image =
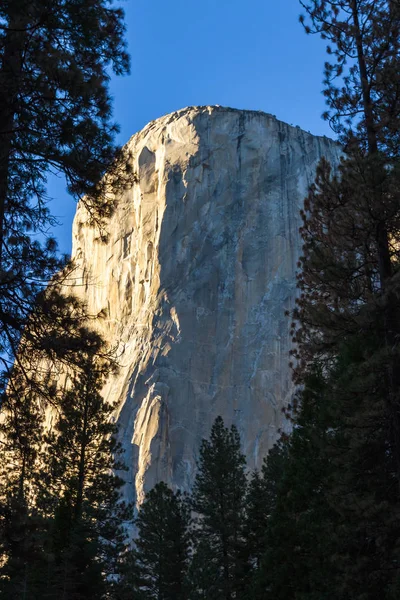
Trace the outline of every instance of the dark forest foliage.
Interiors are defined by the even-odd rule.
[[[187,597],[187,573],[189,562],[190,534],[190,509],[187,499],[178,492],[174,493],[166,484],[161,482],[157,485],[147,494],[136,521],[138,532],[134,554],[136,561],[141,594],[144,599],[183,600]]]
[[[35,598],[95,599],[105,597],[113,591],[122,565],[122,556],[128,549],[127,530],[133,509],[122,501],[121,492],[123,481],[116,473],[124,468],[120,460],[121,450],[115,440],[116,428],[111,417],[115,407],[105,401],[100,394],[105,378],[115,366],[113,359],[106,353],[102,340],[93,332],[81,330],[75,368],[65,375],[64,388],[53,394],[53,405],[50,409],[32,383],[35,379],[22,377],[16,366],[3,396],[4,416],[1,426],[2,443],[0,449],[1,476],[0,485],[0,539],[2,558],[0,573],[0,598]],[[45,417],[52,420],[51,430],[44,426]]]
[[[112,0],[11,0],[0,3],[0,357],[4,370],[8,372],[15,355],[23,331],[40,293],[54,274],[64,266],[65,260],[57,255],[56,241],[47,233],[55,222],[48,207],[47,180],[50,173],[64,175],[68,190],[75,199],[81,198],[93,220],[103,231],[105,220],[112,210],[112,192],[125,184],[130,175],[125,158],[113,142],[117,127],[113,122],[111,100],[108,88],[111,68],[117,74],[125,74],[130,66],[124,40],[123,10],[113,7]],[[33,339],[42,335],[42,330],[31,331]]]

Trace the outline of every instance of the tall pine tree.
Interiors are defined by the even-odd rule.
[[[346,152],[338,174],[334,175],[326,161],[322,161],[305,205],[302,233],[304,244],[298,286],[301,293],[294,315],[295,380],[306,387],[294,412],[295,429],[291,438],[285,477],[278,488],[276,508],[268,525],[267,547],[263,573],[266,578],[264,593],[276,597],[361,599],[394,597],[398,576],[399,533],[396,524],[399,507],[400,458],[399,416],[400,412],[398,283],[399,189],[398,142],[399,5],[393,2],[360,0],[324,1],[302,2],[310,19],[303,21],[308,32],[316,32],[329,41],[328,52],[335,59],[325,65],[325,93],[329,109],[325,115],[339,134]],[[275,553],[284,539],[292,570],[287,570]],[[310,380],[316,372],[323,383],[310,396]],[[309,470],[307,486],[301,483],[297,474]]]
[[[113,143],[117,128],[111,118],[112,108],[108,87],[111,69],[120,75],[128,72],[129,64],[124,38],[123,10],[113,6],[112,0],[13,0],[0,3],[0,341],[1,359],[6,370],[9,364],[5,357],[15,357],[20,338],[35,302],[36,296],[54,273],[65,263],[57,257],[55,240],[47,234],[54,222],[48,207],[47,180],[49,173],[61,174],[65,177],[68,190],[75,199],[81,198],[94,221],[101,225],[112,209],[112,192],[125,183],[126,161]],[[45,239],[44,244],[39,243],[40,236]]]
[[[150,600],[184,600],[188,597],[187,578],[190,544],[190,512],[188,503],[185,497],[178,492],[173,492],[165,483],[161,482],[156,485],[146,496],[145,500],[140,509],[136,521],[138,536],[135,541],[136,549],[133,554],[136,558],[141,597]]]
[[[399,80],[400,66],[400,8],[397,2],[386,0],[342,0],[338,2],[316,0],[312,2],[302,2],[310,19],[304,21],[307,32],[318,33],[329,42],[327,52],[334,60],[325,64],[325,93],[329,109],[325,115],[339,134],[347,154],[342,164],[338,178],[333,177],[326,162],[320,166],[316,182],[307,200],[303,231],[304,256],[301,262],[302,271],[299,281],[301,296],[295,316],[300,325],[295,336],[298,347],[298,380],[307,370],[307,363],[318,358],[329,362],[329,357],[336,355],[343,336],[350,336],[364,328],[368,332],[373,326],[380,341],[377,349],[382,359],[379,369],[386,386],[386,408],[390,417],[390,435],[400,482],[400,388],[398,338],[400,327],[398,305],[399,291],[397,271],[399,262],[399,246],[397,242],[400,232],[398,123],[400,111]]]
[[[25,379],[15,366],[7,391],[2,398],[2,419],[0,427],[1,444],[0,449],[0,552],[2,565],[0,571],[0,598],[17,599],[30,596],[35,599],[40,590],[37,579],[37,572],[43,564],[44,555],[43,550],[46,528],[46,523],[35,504],[35,483],[38,466],[38,456],[43,436],[43,414],[37,401],[36,391],[33,385],[28,386]]]
[[[200,457],[192,494],[192,508],[198,516],[195,538],[195,553],[192,566],[193,598],[220,598],[226,600],[239,597],[244,593],[246,576],[249,569],[244,540],[245,504],[247,483],[245,473],[246,460],[241,450],[239,434],[235,426],[226,429],[222,417],[217,417],[212,428],[209,440],[203,440],[200,450]],[[201,584],[210,588],[200,588]]]
[[[126,528],[131,518],[132,509],[122,501],[121,492],[123,481],[115,472],[124,468],[121,459],[122,449],[115,440],[116,428],[113,419],[114,406],[106,402],[101,395],[101,388],[113,364],[106,354],[103,343],[96,333],[92,333],[85,351],[81,351],[79,370],[72,371],[66,389],[61,397],[51,430],[47,433],[38,476],[39,491],[37,501],[43,512],[50,520],[48,573],[50,573],[43,596],[53,597],[59,595],[69,600],[100,598],[111,592],[118,577],[121,556],[127,549]]]

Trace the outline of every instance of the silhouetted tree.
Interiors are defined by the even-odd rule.
[[[192,494],[192,507],[198,518],[195,533],[195,554],[192,567],[193,587],[203,581],[205,585],[209,576],[209,589],[194,589],[193,597],[225,598],[226,600],[240,596],[244,589],[248,567],[244,537],[246,485],[245,467],[246,462],[240,446],[240,438],[236,427],[225,428],[222,417],[217,417],[212,428],[209,440],[203,440],[200,450],[200,457]],[[197,566],[197,574],[193,566]]]
[[[1,361],[7,371],[16,353],[21,335],[39,293],[53,275],[66,261],[57,257],[55,240],[47,234],[54,221],[48,208],[47,179],[49,173],[63,174],[69,192],[76,198],[81,198],[93,220],[101,227],[112,208],[112,192],[126,183],[126,160],[114,145],[114,138],[117,128],[111,119],[111,101],[108,89],[111,68],[118,74],[127,73],[129,65],[124,40],[123,10],[112,6],[111,0],[77,1],[57,0],[14,0],[1,3],[0,10],[0,340]],[[40,236],[46,240],[41,245]]]
[[[62,594],[65,599],[99,598],[112,588],[114,581],[118,576],[120,557],[127,549],[126,528],[133,510],[122,501],[121,492],[123,481],[115,472],[124,468],[121,459],[122,449],[115,439],[116,429],[113,419],[114,406],[103,399],[101,389],[107,376],[114,367],[113,362],[106,358],[103,342],[96,333],[92,333],[86,347],[79,355],[80,368],[70,373],[70,379],[66,381],[66,388],[59,401],[52,428],[45,437],[45,447],[41,457],[38,503],[51,518],[50,537],[50,553],[48,594]]]
[[[327,50],[334,60],[325,64],[325,94],[329,108],[326,115],[344,143],[346,152],[338,177],[333,176],[326,162],[322,162],[305,206],[303,234],[304,247],[299,284],[301,295],[295,315],[299,327],[296,333],[298,367],[296,373],[299,381],[306,372],[308,363],[320,360],[328,364],[331,357],[335,355],[343,338],[374,328],[379,341],[376,351],[381,353],[380,376],[386,383],[386,408],[390,416],[390,436],[400,481],[400,369],[398,342],[400,326],[398,306],[399,298],[398,279],[400,219],[399,189],[400,173],[399,167],[400,61],[400,8],[398,3],[387,0],[345,0],[338,2],[316,0],[312,2],[301,2],[309,16],[305,30],[318,33],[329,42]]]
[[[143,599],[168,600],[185,600],[187,596],[187,585],[186,578],[189,558],[190,538],[189,532],[190,518],[190,510],[186,499],[178,492],[174,492],[162,481],[146,494],[146,499],[140,508],[136,523],[139,535],[135,541],[137,562],[140,584],[140,589]]]

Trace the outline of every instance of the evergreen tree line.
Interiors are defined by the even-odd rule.
[[[197,475],[190,495],[171,490],[163,481],[149,491],[135,521],[137,535],[131,547],[125,529],[132,524],[132,507],[121,501],[122,480],[111,472],[123,468],[118,462],[120,451],[114,440],[115,428],[109,418],[113,408],[102,401],[99,391],[105,372],[98,359],[88,353],[81,370],[59,400],[59,413],[50,432],[45,432],[35,404],[25,389],[22,401],[17,378],[9,402],[22,403],[19,431],[15,424],[15,414],[10,411],[11,431],[7,449],[2,451],[2,465],[6,463],[7,484],[2,488],[0,543],[3,564],[0,569],[0,598],[40,598],[138,600],[257,599],[396,599],[400,590],[398,482],[394,462],[384,437],[385,425],[380,404],[367,412],[362,402],[353,408],[354,392],[360,382],[354,379],[353,361],[345,354],[338,360],[330,382],[319,372],[310,377],[300,397],[292,434],[282,436],[264,462],[260,472],[246,473],[246,462],[236,427],[226,428],[221,417],[216,418],[209,439],[201,443]]]
[[[300,398],[301,408],[297,410],[292,433],[281,437],[265,459],[261,470],[246,475],[246,461],[241,451],[239,434],[235,427],[225,428],[221,416],[214,422],[209,441],[204,439],[200,449],[199,470],[191,493],[187,495],[172,491],[165,483],[159,483],[148,493],[136,520],[138,535],[133,547],[124,557],[117,599],[246,600],[304,600],[397,599],[400,591],[400,531],[398,482],[393,458],[388,449],[381,403],[368,410],[362,400],[353,407],[354,390],[361,382],[353,380],[354,370],[346,352],[337,363],[329,381],[317,372],[310,376]],[[365,373],[364,391],[371,382]],[[351,349],[361,357],[362,349]]]

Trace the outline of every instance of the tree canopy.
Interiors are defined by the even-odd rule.
[[[101,227],[112,209],[113,192],[129,178],[129,167],[114,142],[117,127],[112,120],[112,105],[108,87],[112,69],[119,76],[129,71],[122,9],[113,6],[112,0],[14,0],[1,3],[0,10],[0,320],[0,347],[3,364],[7,368],[7,355],[13,357],[38,293],[65,261],[57,256],[55,241],[49,233],[54,221],[48,206],[47,180],[49,173],[63,174],[68,190],[75,199],[81,198],[93,220]]]

